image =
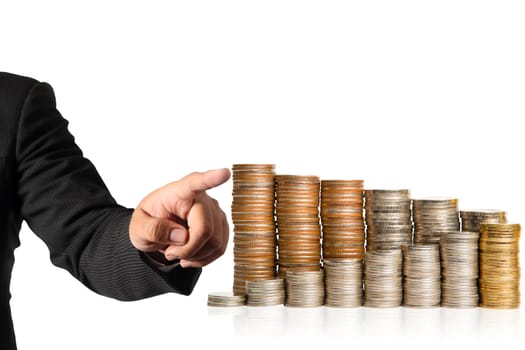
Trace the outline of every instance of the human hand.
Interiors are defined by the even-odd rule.
[[[199,267],[207,265],[222,255],[226,248],[229,236],[229,228],[226,216],[219,206],[217,201],[207,195],[205,191],[222,184],[230,178],[230,171],[225,168],[201,173],[197,172],[189,174],[178,181],[168,184],[151,193],[142,200],[134,211],[129,226],[130,239],[135,248],[144,252],[150,252],[161,251],[168,260],[180,259],[181,267]]]

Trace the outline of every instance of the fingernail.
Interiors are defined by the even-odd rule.
[[[181,245],[185,244],[187,239],[187,233],[185,230],[181,229],[173,229],[170,233],[169,239],[176,244]]]

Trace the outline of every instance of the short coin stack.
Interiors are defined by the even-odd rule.
[[[521,230],[520,224],[504,223],[482,223],[480,226],[480,278],[479,282],[480,296],[480,306],[488,308],[499,308],[504,309],[519,308],[520,302],[520,277],[519,254],[519,241]]]
[[[479,273],[478,254],[478,250],[479,232],[471,232],[464,231],[458,232],[443,233],[440,244],[442,277],[442,296],[441,305],[445,307],[456,308],[472,308],[477,307],[479,303],[478,282]]]
[[[365,255],[364,287],[365,289],[365,306],[385,308],[390,307],[397,307],[401,305],[402,297],[402,252],[400,248],[393,250],[381,250],[367,251]]]
[[[367,238],[367,250],[386,249],[400,249],[403,245],[410,244],[412,239],[411,202],[410,195],[410,191],[405,189],[399,190],[365,190],[365,211]]]
[[[336,260],[324,260],[326,305],[336,307],[358,307],[362,305],[363,289],[363,264],[362,259],[338,259]]]
[[[452,232],[459,231],[460,227],[458,208],[458,201],[454,198],[430,198],[426,199],[413,199],[414,243],[439,243],[442,232]]]
[[[354,258],[363,259],[364,253],[365,234],[363,216],[363,180],[321,180],[321,203],[320,210],[322,226],[323,240],[323,259],[343,259]]]
[[[286,305],[296,307],[316,307],[324,305],[324,285],[323,270],[319,269],[316,271],[302,271],[286,270]]]
[[[216,293],[212,293],[208,294],[208,301],[207,305],[213,307],[229,307],[244,306],[246,301],[245,295],[235,295],[231,292],[220,292]]]
[[[263,280],[275,278],[276,269],[276,238],[274,212],[274,186],[275,166],[268,164],[234,164],[233,169],[233,198],[231,210],[234,227],[234,278],[233,293],[239,295],[246,295],[246,280]]]
[[[436,307],[440,305],[441,289],[440,261],[439,248],[439,244],[422,244],[420,245],[409,245],[403,247],[403,276],[404,298],[404,305],[412,307]]]
[[[281,278],[277,278],[273,279],[256,281],[246,281],[247,299],[247,305],[252,306],[263,306],[282,305],[285,301],[285,291],[284,280]]]
[[[482,222],[499,223],[506,223],[506,211],[487,209],[489,210],[461,210],[460,213],[462,231],[473,232],[480,232],[480,225]]]
[[[284,278],[286,270],[303,271],[318,271],[320,267],[321,251],[321,229],[319,221],[319,200],[320,180],[315,176],[276,175],[276,213],[278,236],[278,254],[279,276]]]

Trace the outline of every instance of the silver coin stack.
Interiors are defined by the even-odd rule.
[[[256,281],[246,281],[247,299],[247,306],[265,306],[280,305],[284,304],[285,298],[285,293],[284,280],[280,278]]]
[[[246,298],[245,295],[234,295],[233,292],[219,292],[217,293],[212,293],[208,294],[208,300],[207,305],[213,307],[229,307],[244,306],[246,302]]]
[[[458,207],[458,201],[454,198],[429,198],[425,199],[413,199],[412,206],[413,210],[414,232],[414,243],[439,243],[442,232],[452,232],[459,231],[460,227]]]
[[[363,264],[361,259],[333,259],[324,261],[325,281],[326,305],[336,307],[358,307],[362,305],[363,291]]]
[[[441,280],[440,263],[439,244],[422,244],[420,245],[411,245],[403,247],[403,277],[404,299],[404,305],[412,307],[436,307],[440,305],[441,295]]]
[[[440,248],[441,254],[442,280],[442,306],[453,308],[473,308],[478,306],[479,302],[478,286],[479,270],[478,251],[479,243],[479,232],[468,232],[458,232],[444,233],[441,238]]]
[[[301,271],[287,270],[285,274],[286,288],[286,301],[285,305],[295,307],[318,307],[324,305],[324,281],[323,270],[321,269],[317,271]]]
[[[410,191],[406,189],[396,190],[384,190],[372,189],[370,190],[365,190],[365,215],[367,238],[367,250],[386,249],[399,249],[403,246],[412,242],[412,231]]]
[[[365,295],[365,306],[383,308],[400,306],[402,301],[402,253],[400,248],[393,250],[379,250],[367,251],[365,255],[364,285]]]
[[[486,209],[482,210],[461,210],[460,215],[462,231],[473,232],[480,232],[480,225],[482,222],[493,223],[506,223],[506,212],[504,211],[492,209]]]

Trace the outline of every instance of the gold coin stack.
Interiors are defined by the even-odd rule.
[[[478,306],[479,302],[478,284],[479,270],[478,245],[479,237],[479,232],[471,232],[464,231],[458,232],[442,233],[440,247],[441,256],[442,278],[442,296],[441,305],[445,307],[456,308],[473,308]]]
[[[507,309],[519,308],[520,302],[520,277],[519,254],[519,241],[521,230],[520,224],[504,223],[481,223],[480,228],[480,278],[479,282],[480,298],[480,306],[488,308]]]
[[[461,210],[460,215],[462,231],[471,232],[480,232],[480,225],[482,222],[497,223],[506,223],[506,211],[487,209],[485,210]]]
[[[354,259],[348,259],[324,260],[325,282],[326,305],[336,307],[358,307],[362,305],[363,291],[363,263],[362,259],[356,258]]]
[[[285,274],[286,288],[286,305],[296,307],[318,307],[324,305],[324,279],[323,270],[318,268],[316,271],[305,271],[287,270]]]
[[[365,306],[370,307],[386,308],[391,307],[397,307],[401,305],[402,299],[402,253],[401,249],[395,249],[393,250],[377,250],[367,251],[365,255],[364,287],[365,295]]]
[[[442,232],[454,232],[459,231],[460,227],[458,207],[458,201],[454,198],[430,198],[426,199],[413,199],[412,203],[414,227],[414,243],[439,243]]]
[[[410,191],[406,189],[396,190],[384,190],[372,189],[370,190],[365,190],[365,214],[367,238],[366,245],[366,250],[387,249],[400,249],[404,245],[410,244],[412,240],[411,203],[410,195]]]
[[[418,245],[409,245],[403,247],[403,278],[404,300],[404,305],[412,307],[436,307],[440,305],[441,291],[440,257],[438,244],[422,244]]]
[[[320,209],[322,228],[322,234],[323,240],[322,244],[323,254],[323,259],[351,259],[355,258],[362,259],[364,254],[364,248],[365,236],[363,216],[363,180],[321,180],[321,202]]]
[[[320,179],[316,176],[276,175],[276,213],[278,237],[278,260],[279,276],[284,278],[286,270],[303,271],[318,271],[320,267],[321,251],[321,230],[319,220],[319,199]]]
[[[233,164],[233,198],[231,211],[234,228],[234,275],[233,292],[237,295],[246,295],[246,281],[274,279],[276,271],[276,238],[274,212],[275,198],[275,186],[274,182],[275,172],[275,166],[270,164]]]

